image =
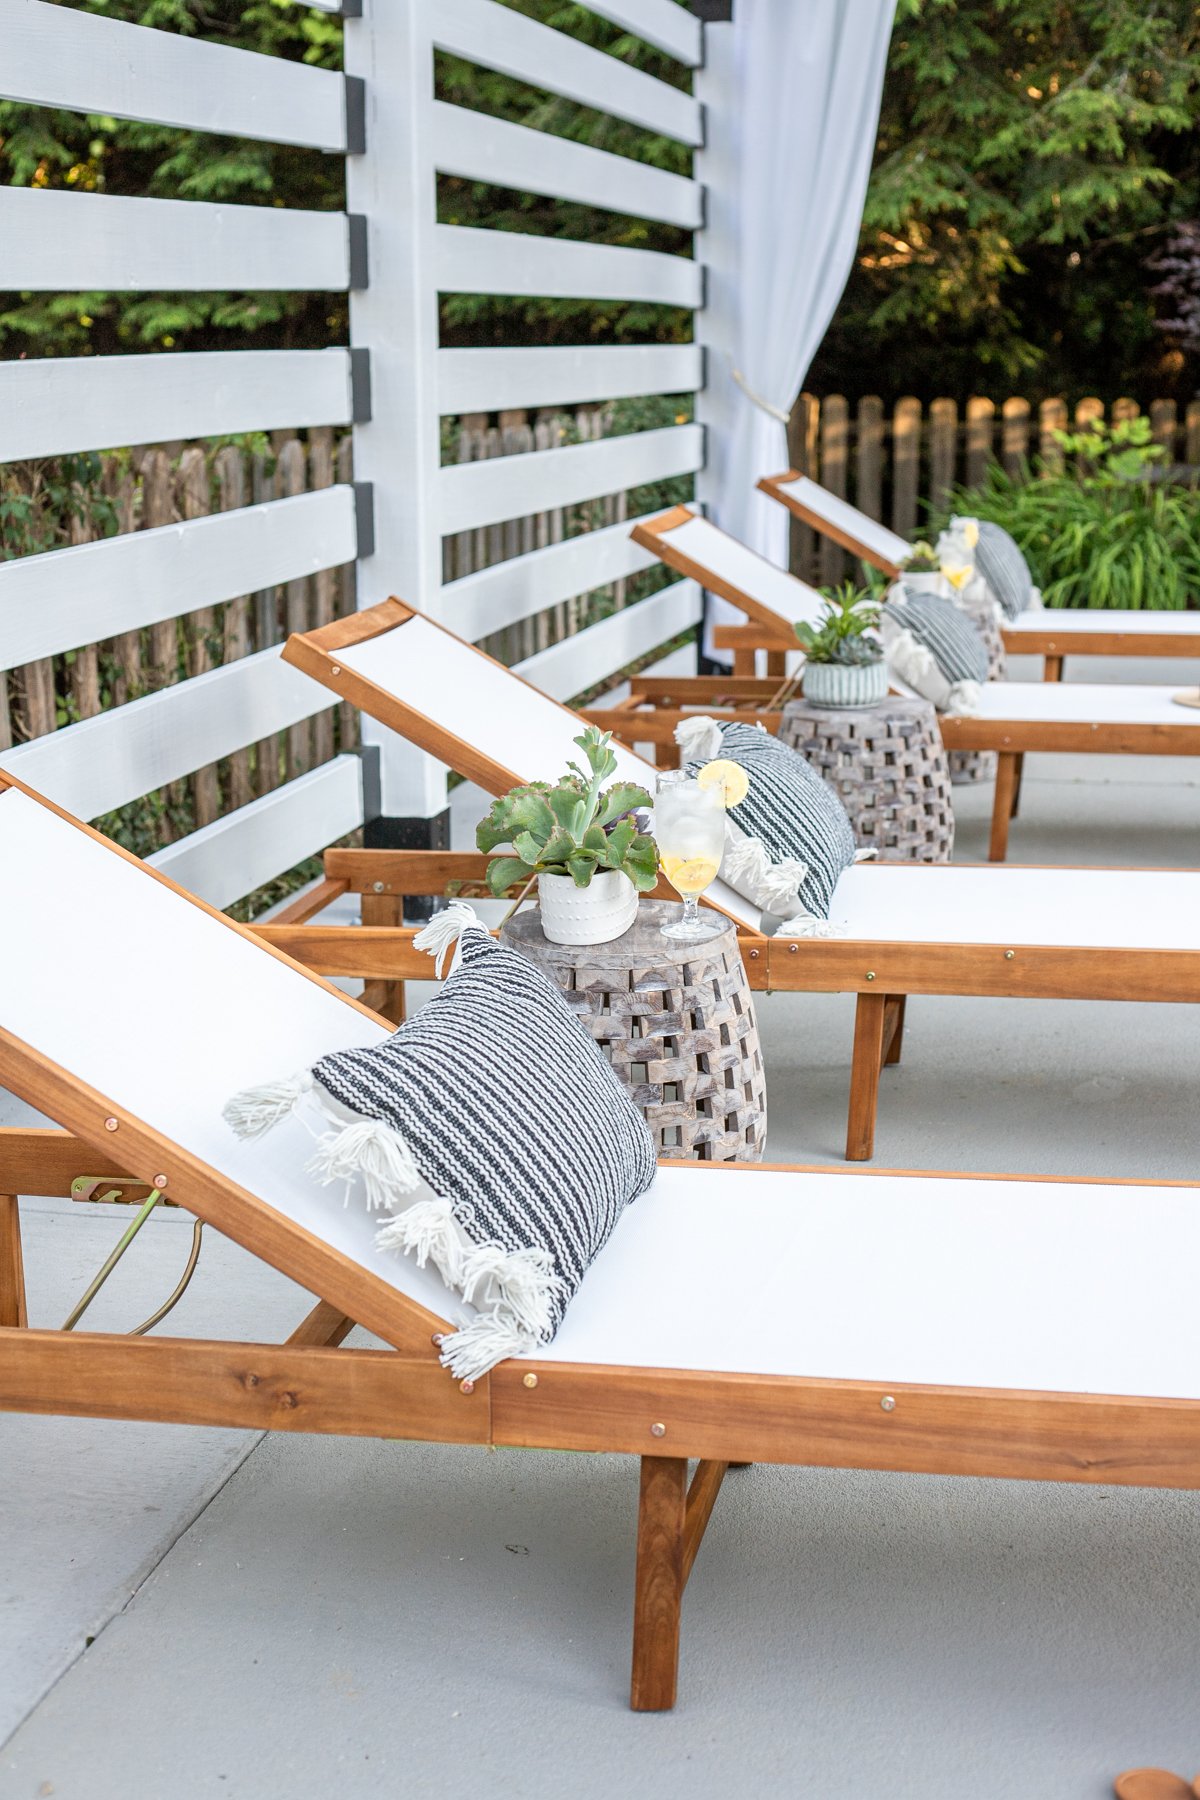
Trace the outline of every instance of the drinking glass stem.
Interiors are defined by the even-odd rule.
[[[683,914],[682,923],[688,926],[695,925],[699,921],[698,906],[698,896],[693,893],[684,895],[683,900]]]

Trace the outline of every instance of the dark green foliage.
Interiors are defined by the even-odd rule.
[[[1200,17],[1190,0],[901,0],[889,61],[880,132],[856,271],[808,383],[813,392],[955,394],[1015,389],[1034,399],[1053,393],[1191,392],[1196,365],[1185,368],[1178,347],[1156,332],[1147,261],[1171,224],[1200,212],[1200,164],[1195,131],[1200,104]]]
[[[1150,443],[1148,422],[1139,418],[1107,429],[1100,424],[1077,434],[1057,434],[1061,455],[1038,463],[1018,481],[993,464],[983,487],[955,492],[938,524],[945,524],[951,512],[992,520],[1009,531],[1026,555],[1048,607],[1181,610],[1200,597],[1200,496],[1150,477],[1161,450]]]

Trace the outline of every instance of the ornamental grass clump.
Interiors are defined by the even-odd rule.
[[[953,492],[939,524],[955,514],[990,520],[1006,529],[1026,555],[1046,605],[1054,608],[1179,610],[1200,603],[1200,494],[1152,478],[1152,468],[1164,452],[1150,441],[1150,422],[1138,417],[1107,428],[1100,422],[1079,433],[1054,433],[1059,454],[1039,459],[1016,478],[994,463],[980,487]]]
[[[586,772],[573,761],[556,784],[537,782],[517,786],[496,800],[477,828],[477,846],[484,853],[508,845],[513,853],[493,857],[486,877],[491,892],[498,897],[515,885],[543,874],[570,877],[578,888],[586,888],[595,875],[609,870],[623,873],[640,893],[654,889],[659,871],[656,841],[642,829],[637,811],[652,808],[652,798],[645,788],[628,782],[602,786],[617,770],[617,760],[611,748],[611,735],[589,725],[573,742],[579,746],[588,765]]]

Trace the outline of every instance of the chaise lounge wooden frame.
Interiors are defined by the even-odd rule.
[[[1025,756],[1029,752],[1200,756],[1200,713],[1172,706],[1172,689],[1146,686],[1054,686],[1003,682],[987,684],[979,716],[938,714],[940,731],[947,750],[990,750],[998,753],[988,860],[1002,863],[1007,855],[1011,819],[1016,815]],[[633,527],[632,538],[672,567],[743,610],[776,654],[797,646],[791,620],[750,584],[771,582],[776,599],[788,593],[803,605],[803,616],[815,616],[821,597],[804,583],[778,570],[682,504]],[[654,732],[658,742],[668,741],[686,708],[700,706],[720,717],[734,710],[767,709],[758,714],[769,730],[777,728],[778,718],[769,705],[779,690],[779,679],[739,677],[635,679],[621,732]],[[719,569],[696,544],[697,527],[712,556],[720,549],[728,566]],[[652,724],[629,719],[629,714],[648,707],[664,715]]]
[[[737,922],[750,986],[766,992],[852,992],[857,996],[846,1143],[847,1160],[864,1161],[873,1155],[881,1069],[900,1060],[906,1000],[911,995],[972,995],[1005,997],[1200,1002],[1200,875],[1191,872],[990,868],[867,862],[845,872],[835,895],[835,919],[843,906],[847,936],[804,939],[765,936],[756,911],[729,890],[709,890]],[[284,657],[337,694],[494,794],[564,763],[580,715],[561,705],[400,600],[391,599],[342,621],[287,640]],[[408,863],[391,860],[404,852],[331,852],[326,866],[364,891],[385,882],[401,893]],[[296,949],[315,967],[364,933],[308,925],[296,927]],[[635,780],[653,780],[653,767],[624,750],[621,774]],[[971,913],[983,907],[1002,924],[976,930]],[[377,941],[381,976],[391,951],[386,932]],[[522,731],[541,732],[540,747],[517,744]],[[481,864],[448,858],[445,867],[480,872]],[[935,938],[920,922],[930,917],[946,924]],[[606,710],[587,715],[610,725],[617,722]],[[467,690],[478,680],[488,685],[476,695]]]
[[[1200,614],[1128,610],[1090,612],[1072,609],[1028,608],[1014,621],[1002,622],[1003,641],[1010,653],[1043,656],[1045,680],[1061,681],[1067,656],[1200,657]],[[902,537],[794,469],[760,479],[757,487],[798,519],[894,580],[910,547]]]
[[[64,1129],[0,1130],[0,1411],[636,1455],[640,1459],[631,1702],[639,1711],[675,1703],[682,1595],[729,1464],[764,1462],[1185,1488],[1200,1487],[1200,1354],[1187,1321],[1190,1274],[1200,1242],[1200,1212],[1189,1184],[1108,1184],[673,1165],[625,1217],[577,1297],[551,1354],[505,1362],[483,1379],[455,1384],[436,1359],[447,1308],[428,1304],[431,1278],[404,1260],[373,1257],[343,1235],[350,1208],[295,1209],[302,1182],[284,1144],[249,1166],[216,1114],[239,1057],[292,1054],[315,1038],[368,1043],[385,1032],[360,1006],[1,773],[0,840],[7,857],[1,929],[22,935],[22,963],[0,991],[0,1082]],[[136,1176],[310,1291],[316,1302],[285,1343],[117,1335],[31,1327],[27,1316],[17,1195],[67,1193],[79,1173]],[[825,1324],[805,1325],[823,1297],[797,1305],[797,1281],[816,1258],[830,1288],[873,1280],[860,1255],[866,1218],[879,1230],[878,1333],[854,1319],[831,1350]],[[176,942],[181,1012],[156,1041],[105,1015],[121,981],[136,981],[142,957]],[[789,1233],[790,1304],[766,1308],[729,1266],[729,1211]],[[728,1367],[698,1363],[695,1324],[715,1313],[652,1262],[642,1230],[667,1228],[693,1279],[729,1288]],[[1042,1253],[1046,1232],[1079,1250],[1075,1279],[1065,1284]],[[831,1354],[879,1357],[878,1369],[807,1373]],[[340,1347],[355,1321],[384,1339],[385,1349]],[[913,1379],[936,1369],[997,1376],[983,1381]],[[74,879],[87,880],[96,908],[73,907]],[[831,1321],[849,1317],[839,1292],[830,1294]],[[682,1357],[627,1354],[641,1343]],[[942,1329],[924,1332],[930,1307]]]

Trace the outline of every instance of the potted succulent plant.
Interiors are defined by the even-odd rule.
[[[658,852],[654,839],[642,830],[636,809],[653,807],[650,794],[638,784],[620,783],[604,788],[604,783],[616,772],[617,760],[611,748],[611,735],[589,725],[575,740],[587,764],[586,771],[573,762],[556,784],[538,782],[516,787],[496,800],[477,828],[477,847],[486,853],[504,845],[508,850],[488,863],[487,881],[491,892],[499,896],[522,882],[528,887],[537,879],[542,926],[548,940],[565,944],[601,944],[621,935],[634,921],[639,893],[654,888],[658,877]]]
[[[915,543],[903,566],[900,579],[904,587],[911,592],[918,592],[939,594],[945,591],[939,555],[929,542],[922,540]]]
[[[848,582],[824,601],[824,610],[817,627],[799,621],[794,628],[806,657],[803,673],[803,695],[813,705],[832,707],[855,707],[876,704],[887,690],[887,675],[882,643],[876,634],[881,606],[870,594]]]

